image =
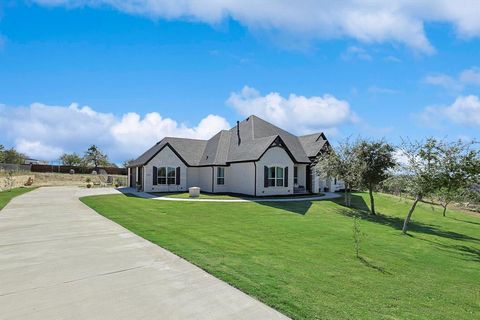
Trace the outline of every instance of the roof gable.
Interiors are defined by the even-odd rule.
[[[223,130],[208,140],[203,140],[167,137],[163,139],[143,154],[129,165],[131,167],[144,165],[160,152],[167,143],[179,157],[189,166],[227,165],[234,162],[257,161],[277,139],[281,142],[292,160],[297,163],[312,163],[309,158],[317,156],[323,147],[328,141],[323,133],[312,134],[298,137],[256,116],[251,115],[229,130]]]

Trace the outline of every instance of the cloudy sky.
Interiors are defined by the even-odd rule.
[[[350,0],[342,1],[300,0],[294,5],[289,0],[41,0],[23,1],[5,0],[0,2],[0,144],[16,148],[31,157],[55,161],[64,152],[81,152],[92,144],[98,144],[117,163],[136,156],[165,136],[206,138],[251,114],[255,114],[298,135],[322,130],[335,142],[347,136],[382,137],[397,143],[402,137],[420,138],[430,136],[467,139],[480,138],[480,2],[476,0],[434,0],[414,1]]]

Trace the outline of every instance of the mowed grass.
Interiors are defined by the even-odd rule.
[[[36,188],[16,188],[9,190],[0,192],[0,210],[4,208],[8,203],[9,201],[15,197],[30,191],[34,190]]]
[[[376,195],[379,217],[367,216],[367,194],[356,194],[353,202],[357,209],[347,209],[341,205],[341,200],[331,201],[272,203],[216,203],[160,201],[117,195],[87,197],[81,200],[106,217],[113,220],[141,236],[171,251],[287,315],[297,319],[480,319],[480,217],[451,210],[444,219],[440,209],[421,203],[414,213],[409,236],[402,235],[399,229],[411,202],[387,195]],[[361,230],[364,234],[359,259],[355,258],[352,233],[353,214],[362,216]]]

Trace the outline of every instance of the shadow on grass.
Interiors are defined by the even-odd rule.
[[[377,266],[368,261],[364,258],[361,256],[359,256],[357,257],[360,262],[366,266],[382,273],[385,274],[391,275],[391,273],[385,270],[383,267]]]
[[[447,215],[447,218],[461,222],[472,224],[476,225],[480,225],[480,223],[472,221],[471,221],[460,219],[449,217]]]
[[[453,245],[442,243],[428,239],[423,238],[419,237],[415,237],[415,238],[432,244],[441,250],[450,253],[460,254],[465,261],[471,261],[480,262],[480,249],[478,249],[464,245]]]
[[[375,215],[370,214],[369,208],[361,196],[356,195],[352,195],[352,207],[350,208],[344,207],[340,212],[340,214],[350,217],[359,216],[364,220],[388,226],[397,230],[401,230],[403,226],[404,220],[403,218],[383,215],[378,213]],[[450,231],[447,231],[440,229],[434,225],[426,224],[416,221],[410,221],[409,226],[409,231],[412,231],[420,233],[428,234],[451,239],[467,241],[480,241],[480,239],[466,235]],[[342,206],[344,206],[343,199],[334,199],[333,201]]]
[[[303,215],[305,215],[308,211],[312,205],[312,201],[298,201],[296,202],[256,202],[257,204],[274,208],[287,211],[298,214]]]

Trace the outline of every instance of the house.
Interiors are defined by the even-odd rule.
[[[24,161],[24,164],[27,165],[36,164],[40,164],[45,165],[50,163],[47,161],[34,159],[30,158],[26,158]]]
[[[240,122],[231,130],[222,130],[210,139],[206,140],[166,137],[129,164],[128,171],[129,186],[137,187],[146,192],[170,192],[185,191],[194,186],[201,188],[202,192],[219,193],[235,193],[256,196],[285,195],[301,193],[317,193],[324,190],[335,191],[344,187],[335,179],[322,179],[313,168],[317,157],[330,147],[324,133],[318,133],[301,136],[296,136],[256,116],[252,115]]]

